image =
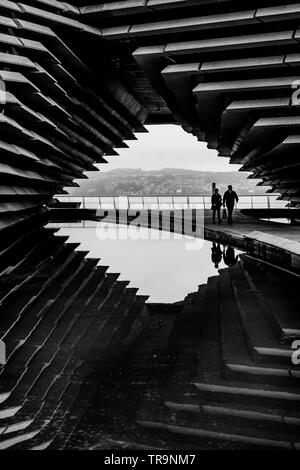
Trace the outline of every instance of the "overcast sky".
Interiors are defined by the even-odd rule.
[[[140,168],[144,170],[156,170],[164,168],[178,168],[209,171],[232,171],[237,170],[241,165],[229,165],[229,158],[218,157],[216,151],[207,149],[206,143],[199,142],[194,136],[185,132],[180,126],[174,125],[153,125],[147,127],[149,133],[141,133],[137,134],[138,141],[125,141],[129,145],[129,149],[116,149],[120,156],[105,157],[110,163],[103,165],[98,165],[102,172],[117,168]]]

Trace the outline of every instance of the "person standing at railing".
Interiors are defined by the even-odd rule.
[[[213,212],[213,222],[215,225],[216,212],[218,216],[218,223],[221,224],[221,216],[222,198],[220,194],[219,195],[219,190],[216,188],[215,187],[214,193],[211,198],[211,208]]]
[[[230,225],[232,222],[232,218],[235,202],[238,203],[239,199],[235,191],[233,191],[232,186],[233,185],[228,185],[228,190],[224,193],[223,200],[223,207],[227,206],[228,216],[227,220]]]

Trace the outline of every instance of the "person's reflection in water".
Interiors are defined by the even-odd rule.
[[[238,256],[235,256],[235,252],[234,248],[230,247],[227,247],[227,250],[225,247],[224,250],[223,256],[224,262],[228,267],[233,266],[237,263],[238,259]]]
[[[211,259],[216,269],[220,268],[219,267],[219,263],[223,260],[222,259],[223,252],[220,246],[220,243],[216,243],[214,240],[213,245],[211,250],[212,252]]]

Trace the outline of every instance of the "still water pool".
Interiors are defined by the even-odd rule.
[[[196,239],[190,237],[161,232],[154,230],[143,228],[122,227],[111,224],[109,229],[100,224],[86,228],[66,227],[59,229],[58,235],[65,235],[69,236],[68,242],[80,242],[79,250],[89,251],[89,258],[100,258],[99,264],[109,266],[108,272],[116,272],[121,273],[119,280],[130,280],[130,287],[139,287],[139,294],[150,295],[148,302],[176,302],[184,299],[187,294],[197,290],[199,284],[207,283],[207,278],[218,274],[218,270],[236,262],[239,252],[229,247],[219,246],[208,241]]]

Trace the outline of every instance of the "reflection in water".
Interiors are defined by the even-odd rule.
[[[222,250],[220,246],[220,243],[213,242],[211,250],[212,254],[211,255],[211,259],[216,269],[220,268],[219,267],[219,265],[222,260],[223,251]]]
[[[237,263],[238,259],[238,256],[236,256],[234,247],[229,246],[225,246],[221,247],[220,243],[215,241],[212,243],[211,254],[211,259],[216,269],[219,269],[220,266],[219,266],[223,258],[223,260],[225,265],[229,267],[233,266]]]
[[[228,246],[227,248],[225,247],[224,246],[223,256],[224,262],[228,267],[233,266],[237,263],[238,259],[238,256],[235,256],[235,251],[233,247]]]
[[[198,285],[206,283],[208,277],[216,275],[216,268],[225,268],[228,257],[222,258],[223,250],[215,244],[212,245],[217,247],[217,253],[213,258],[211,242],[201,240],[200,245],[195,245],[196,249],[189,249],[196,240],[189,237],[178,235],[174,236],[170,234],[144,228],[138,228],[143,237],[125,237],[128,227],[122,227],[123,238],[112,239],[106,236],[101,237],[98,228],[62,228],[57,234],[70,236],[68,242],[80,242],[79,250],[87,250],[89,253],[88,257],[100,258],[99,264],[109,266],[108,272],[116,272],[121,273],[119,280],[130,280],[130,286],[139,288],[139,294],[150,296],[149,302],[174,302],[182,300],[189,293],[198,290]]]

